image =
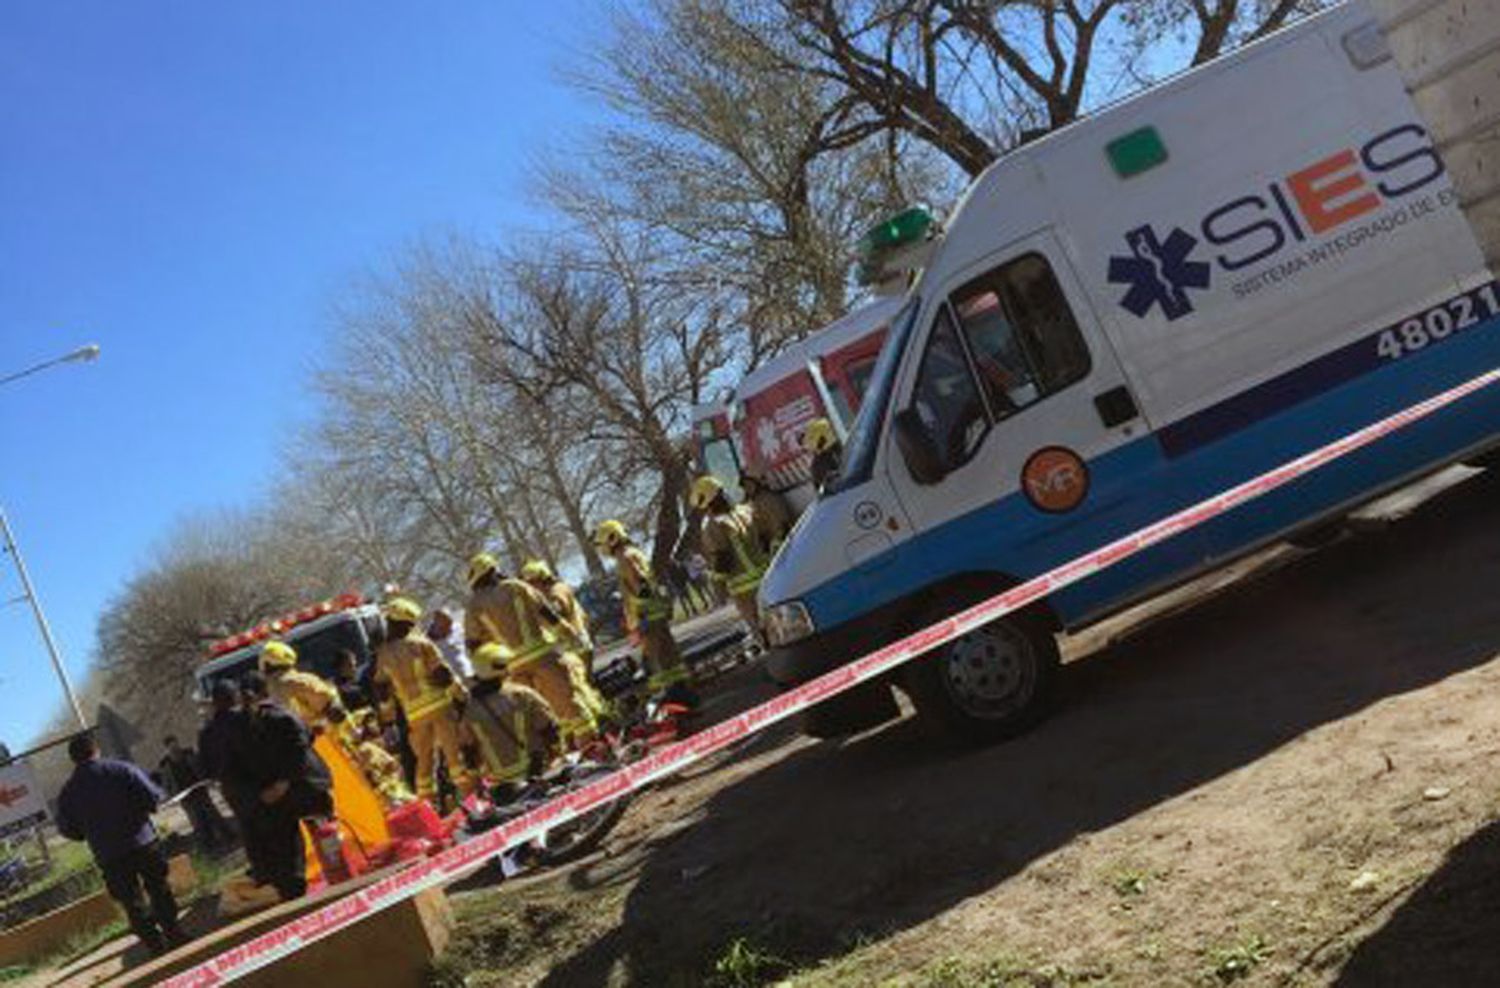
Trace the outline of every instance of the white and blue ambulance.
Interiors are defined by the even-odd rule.
[[[1313,18],[1010,153],[978,178],[941,228],[919,209],[900,215],[866,237],[876,266],[921,254],[921,268],[890,331],[848,440],[839,477],[802,518],[759,591],[772,677],[795,684],[1500,363],[1500,294],[1424,120],[1413,103],[1372,13],[1352,4]],[[840,734],[895,713],[890,686],[907,691],[923,717],[959,736],[988,741],[1031,727],[1047,711],[1059,659],[1055,634],[1080,627],[1262,545],[1343,513],[1422,473],[1486,449],[1500,439],[1500,390],[1486,389],[1415,425],[930,654],[883,682],[815,709],[809,731]]]

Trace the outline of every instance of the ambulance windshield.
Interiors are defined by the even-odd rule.
[[[870,477],[883,422],[901,357],[908,344],[920,300],[913,295],[890,323],[891,327],[870,376],[869,384],[858,413],[850,429],[838,475],[824,487],[824,494],[835,493],[861,484]]]

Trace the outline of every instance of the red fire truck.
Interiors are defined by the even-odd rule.
[[[365,675],[373,659],[375,648],[384,637],[384,624],[378,606],[357,593],[347,593],[286,614],[241,633],[218,641],[210,647],[208,659],[196,671],[197,688],[202,698],[208,697],[214,681],[225,678],[236,679],[256,667],[263,644],[273,638],[285,641],[298,651],[298,666],[331,681],[334,676],[340,652],[353,651],[361,676]]]

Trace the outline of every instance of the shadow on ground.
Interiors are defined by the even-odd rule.
[[[704,819],[661,844],[643,863],[620,925],[553,968],[547,985],[581,985],[698,983],[733,937],[747,936],[802,964],[843,952],[861,937],[878,937],[916,925],[993,886],[1084,832],[1101,830],[1258,759],[1306,732],[1392,695],[1418,689],[1486,661],[1500,650],[1500,610],[1493,606],[1494,587],[1500,584],[1499,483],[1482,476],[1386,532],[1348,540],[1158,623],[1065,668],[1066,709],[1060,716],[1019,741],[981,751],[939,751],[922,742],[916,725],[907,721],[847,744],[795,745],[780,760],[713,796]],[[1444,920],[1448,898],[1475,913],[1486,934],[1496,933],[1494,899],[1465,906],[1466,887],[1441,878],[1362,952],[1350,971],[1365,972],[1399,955],[1405,930]],[[1493,856],[1495,835],[1488,832],[1479,849]]]
[[[1439,870],[1429,877],[1382,926],[1358,945],[1343,967],[1336,984],[1348,988],[1425,984],[1450,988],[1500,985],[1500,878],[1500,823],[1492,823],[1452,851]]]

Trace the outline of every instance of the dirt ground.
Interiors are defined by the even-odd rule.
[[[1063,713],[1021,740],[977,752],[935,747],[909,719],[841,744],[813,743],[784,728],[638,799],[603,855],[560,873],[456,894],[462,931],[435,977],[441,983],[581,986],[702,984],[899,985],[1413,984],[1500,984],[1500,798],[1493,780],[1500,747],[1500,481],[1485,474],[1441,496],[1404,521],[1309,554],[1276,548],[1178,596],[1205,598],[1194,608],[1143,622],[1134,614],[1068,644]],[[748,672],[725,703],[750,703],[769,689]]]

